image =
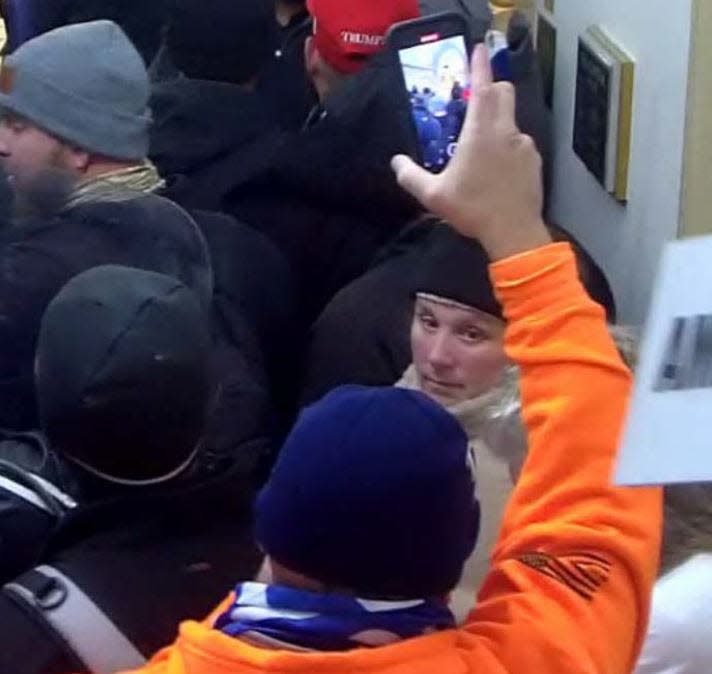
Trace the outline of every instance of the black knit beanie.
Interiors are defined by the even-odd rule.
[[[489,274],[489,258],[480,244],[474,240],[461,236],[450,227],[444,224],[435,224],[428,237],[427,242],[418,260],[419,270],[417,274],[414,291],[436,296],[478,309],[488,314],[502,318],[502,309],[495,296]]]

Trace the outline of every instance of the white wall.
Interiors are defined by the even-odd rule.
[[[664,243],[677,235],[679,227],[686,112],[687,78],[691,36],[691,0],[557,0],[555,14],[558,31],[557,75],[554,109],[555,162],[551,216],[553,220],[571,229],[589,249],[606,271],[613,285],[622,321],[640,324],[645,319],[660,252]],[[571,149],[577,48],[577,36],[592,24],[601,24],[637,60],[629,200],[627,206],[621,206],[602,190]]]

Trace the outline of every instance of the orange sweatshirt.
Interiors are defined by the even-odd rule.
[[[143,674],[352,674],[505,674],[622,674],[632,671],[646,628],[650,595],[656,573],[661,525],[661,490],[612,488],[610,479],[632,379],[607,332],[603,310],[587,297],[578,279],[574,258],[568,244],[554,244],[493,264],[491,274],[508,321],[505,349],[521,369],[523,410],[529,434],[530,455],[506,513],[500,538],[493,555],[492,569],[479,594],[478,603],[463,627],[379,648],[336,653],[304,653],[256,648],[210,628],[212,621],[183,623],[177,640],[139,671]]]

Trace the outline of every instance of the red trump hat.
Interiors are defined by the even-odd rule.
[[[308,0],[307,7],[314,21],[314,42],[323,59],[337,71],[348,74],[354,73],[360,70],[368,57],[377,52],[384,46],[386,33],[393,24],[419,17],[420,13],[418,0]]]

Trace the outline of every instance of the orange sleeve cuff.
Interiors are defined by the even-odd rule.
[[[582,301],[592,302],[580,280],[575,256],[570,244],[563,242],[556,242],[496,262],[490,265],[490,275],[496,295],[504,310],[504,315],[509,323],[521,320],[536,320],[543,315],[549,316],[558,309],[564,309]]]

